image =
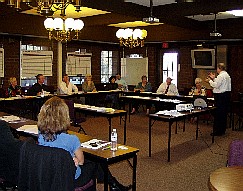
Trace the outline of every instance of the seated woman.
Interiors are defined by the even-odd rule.
[[[119,107],[118,98],[118,94],[113,93],[115,94],[110,94],[106,95],[106,96],[105,100],[107,101],[111,101],[112,103],[112,107],[116,109],[120,108]],[[109,81],[110,83],[106,85],[105,90],[109,91],[110,90],[114,90],[118,89],[118,85],[119,84],[115,83],[116,79],[116,76],[111,76],[109,79]]]
[[[10,77],[9,82],[10,85],[7,90],[6,95],[8,97],[16,97],[16,95],[21,95],[22,91],[21,93],[21,86],[17,85],[17,81],[15,77]]]
[[[137,86],[134,89],[135,92],[151,92],[152,90],[151,82],[150,84],[147,80],[147,76],[144,75],[141,77],[142,81],[143,82],[139,82]],[[135,102],[133,105],[133,108],[131,114],[135,113],[138,108],[138,103]],[[147,113],[148,115],[149,113],[149,109],[150,111],[151,105],[149,104],[146,105]]]
[[[39,132],[38,141],[39,145],[47,146],[52,147],[61,148],[69,152],[73,159],[74,163],[76,166],[75,183],[75,187],[80,187],[84,185],[97,173],[98,165],[90,161],[85,161],[83,152],[80,146],[81,145],[80,141],[76,135],[71,135],[67,134],[67,130],[70,126],[69,109],[65,102],[61,99],[57,97],[52,97],[44,103],[42,107],[38,116],[38,120],[37,124]],[[109,172],[108,177],[108,182],[112,190],[128,190],[131,188],[121,185]],[[99,180],[103,180],[103,171],[98,173],[100,174]]]
[[[206,89],[202,84],[202,79],[200,78],[196,78],[195,81],[195,86],[192,87],[191,92],[189,92],[189,95],[195,95],[206,96]]]
[[[82,85],[82,91],[86,92],[84,93],[91,92],[96,92],[96,90],[94,82],[92,80],[92,75],[88,74],[90,75],[86,75],[85,78],[85,80]]]

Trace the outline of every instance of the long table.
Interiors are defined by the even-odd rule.
[[[109,126],[108,137],[110,142],[111,138],[110,136],[112,131],[112,124],[111,122],[112,118],[117,117],[124,117],[124,140],[123,144],[126,144],[126,127],[127,115],[127,111],[123,110],[115,110],[112,112],[106,112],[103,110],[93,109],[89,108],[91,107],[90,105],[88,109],[87,107],[81,107],[80,108],[81,104],[75,104],[74,107],[75,107],[75,111],[88,115],[97,116],[106,117],[108,120]]]
[[[132,164],[128,163],[132,166],[133,170],[132,181],[132,191],[136,191],[136,178],[137,158],[137,154],[139,151],[139,149],[135,148],[126,145],[124,146],[128,149],[119,149],[120,144],[118,144],[118,150],[116,151],[111,151],[110,149],[104,150],[102,148],[95,150],[86,148],[82,148],[85,158],[98,163],[102,163],[102,165],[104,168],[104,191],[108,191],[108,166],[125,160],[131,159],[133,160]],[[20,132],[16,130],[24,125],[36,125],[37,123],[38,122],[28,119],[22,119],[22,122],[17,123],[13,122],[14,123],[9,123],[10,127],[18,132]],[[93,138],[90,136],[71,131],[68,131],[69,134],[73,134],[77,136],[80,140],[81,142],[85,142],[90,140]],[[9,115],[9,114],[2,112],[0,112],[0,117],[4,116]],[[21,131],[20,133],[30,135],[30,134]],[[36,139],[37,134],[31,134],[32,137],[33,135]]]
[[[164,99],[152,97],[140,96],[121,96],[120,99],[121,100],[125,103],[129,103],[129,123],[130,121],[130,117],[131,107],[132,103],[136,102],[137,103],[145,104],[149,103],[150,104],[154,104],[158,107],[163,110],[164,109],[174,109],[176,105],[181,103],[185,103],[186,102],[176,99]]]
[[[198,132],[199,116],[205,114],[214,110],[216,108],[214,107],[210,107],[212,108],[201,109],[189,111],[180,112],[179,111],[180,115],[173,116],[168,115],[150,114],[149,117],[149,157],[151,157],[152,145],[151,146],[152,138],[152,127],[155,121],[162,121],[167,122],[169,123],[168,130],[168,163],[170,160],[170,152],[171,134],[172,124],[175,122],[186,119],[188,117],[197,117],[198,119],[196,125],[196,140],[198,137]],[[214,141],[214,134],[212,137],[212,144]],[[154,120],[153,122],[152,124],[152,120]],[[214,130],[213,131],[214,133]]]

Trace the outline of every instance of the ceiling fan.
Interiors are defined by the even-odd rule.
[[[159,19],[153,16],[153,0],[150,0],[150,16],[147,18],[143,18],[143,22],[150,23],[158,23],[159,21]]]

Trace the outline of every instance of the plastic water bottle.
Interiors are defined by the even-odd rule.
[[[117,149],[117,133],[116,129],[113,129],[111,135],[111,149],[112,151],[116,151]]]
[[[44,90],[42,88],[41,97],[44,97],[45,93],[44,95]]]

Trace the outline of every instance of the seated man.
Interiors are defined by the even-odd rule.
[[[167,77],[166,82],[162,83],[159,87],[157,91],[157,93],[159,93],[167,95],[179,95],[178,90],[175,84],[171,83],[172,79],[169,77]]]
[[[29,89],[28,94],[28,95],[37,96],[35,95],[40,96],[42,92],[43,91],[48,91],[48,86],[44,84],[45,78],[43,74],[39,74],[36,76],[37,82],[38,83],[36,83]]]
[[[78,93],[78,89],[76,85],[75,85],[69,81],[69,77],[68,74],[66,74],[63,76],[63,80],[60,84],[60,87],[59,88],[60,94],[67,94],[69,95],[73,93],[71,92]]]
[[[118,85],[118,88],[121,89],[123,89],[127,87],[127,84],[125,80],[121,78],[121,76],[118,72],[116,75],[116,79],[115,83],[119,84]]]

